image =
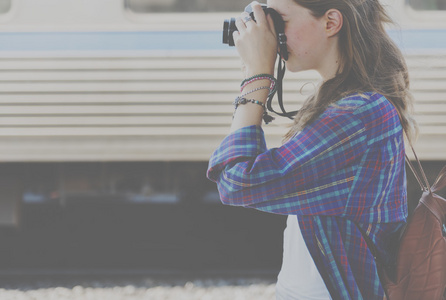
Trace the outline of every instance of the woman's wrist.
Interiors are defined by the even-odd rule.
[[[271,74],[265,73],[257,73],[252,76],[248,77],[241,82],[241,95],[235,99],[234,103],[235,109],[233,116],[233,121],[231,131],[237,130],[242,127],[253,125],[261,126],[262,120],[267,124],[273,120],[274,118],[267,113],[266,104],[268,98],[275,93],[277,87],[276,80]]]
[[[273,68],[268,69],[270,68],[264,69],[266,68],[252,69],[246,68],[245,72],[245,77],[247,78],[260,74],[268,74],[272,76],[274,76],[274,65]]]

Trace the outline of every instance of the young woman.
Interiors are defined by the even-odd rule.
[[[320,73],[322,80],[315,94],[309,97],[295,118],[295,122],[281,147],[268,149],[261,128],[265,102],[272,86],[277,45],[272,19],[265,15],[257,2],[252,3],[255,22],[244,12],[236,21],[238,31],[233,35],[237,49],[244,65],[245,79],[242,85],[242,95],[237,100],[231,131],[211,157],[207,176],[217,183],[223,204],[250,207],[266,212],[289,215],[284,236],[284,253],[282,269],[278,277],[276,292],[278,299],[313,299],[366,300],[383,299],[384,293],[374,258],[367,246],[361,230],[374,242],[383,261],[390,262],[392,258],[392,241],[405,223],[407,214],[404,148],[403,131],[411,138],[416,127],[409,113],[411,102],[407,69],[402,55],[386,33],[384,23],[390,21],[378,0],[269,0],[267,5],[280,13],[285,22],[285,31],[289,56],[287,63],[288,70],[294,72],[313,69]]]

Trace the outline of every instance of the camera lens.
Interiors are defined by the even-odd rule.
[[[228,44],[229,28],[229,20],[225,19],[227,20],[224,20],[223,29],[223,44]]]
[[[231,20],[224,20],[223,31],[223,43],[225,44],[229,44],[229,46],[234,46],[233,33],[235,31],[237,31],[237,28],[235,24],[236,19],[234,18],[229,19]]]
[[[235,46],[235,45],[233,37],[233,32],[238,30],[235,23],[236,21],[235,17],[230,19],[229,28],[229,46]]]

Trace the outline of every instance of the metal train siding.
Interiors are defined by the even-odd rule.
[[[217,13],[135,13],[125,8],[123,0],[59,1],[49,0],[9,0],[9,7],[0,16],[0,161],[6,164],[28,163],[135,162],[205,162],[218,144],[228,132],[232,113],[231,103],[236,96],[241,77],[240,62],[235,50],[221,44],[221,29],[224,18],[236,16],[239,12]],[[416,11],[401,0],[387,1],[390,14],[399,26],[389,27],[389,32],[405,53],[412,81],[412,90],[416,100],[415,111],[422,132],[415,148],[422,160],[446,160],[446,17],[446,11]],[[284,98],[288,108],[298,107],[311,90],[318,77],[313,71],[295,74],[287,73],[284,85]],[[21,183],[10,177],[14,191],[10,189],[0,201],[0,224],[17,224],[18,201],[22,200]],[[279,146],[289,120],[280,119],[265,127],[270,146]]]

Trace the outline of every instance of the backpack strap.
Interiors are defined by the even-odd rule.
[[[416,153],[412,144],[409,139],[407,139],[411,148],[418,165],[419,169],[421,173],[422,177],[419,175],[415,168],[408,157],[406,153],[405,155],[406,161],[417,180],[420,185],[422,191],[432,193],[430,184],[429,183],[426,175],[419,159]],[[423,178],[424,182],[424,185],[421,179],[422,178]]]
[[[417,180],[420,185],[422,191],[432,193],[429,182],[428,181],[424,171],[418,158],[415,151],[410,139],[409,138],[406,131],[403,127],[403,134],[408,142],[412,151],[417,162],[425,184],[424,185],[421,179],[421,178],[411,162],[409,158],[405,152],[405,159]],[[401,119],[402,121],[401,115],[399,111],[396,107],[392,101],[390,101],[399,117],[401,123],[402,125]]]
[[[439,190],[440,190],[446,186],[446,166],[444,166],[440,172],[434,184],[431,189],[431,194],[427,197],[425,196],[421,197],[420,202],[424,204],[430,211],[443,225],[446,221],[446,215],[443,214],[446,212],[446,207],[440,204],[445,202],[436,200],[432,194]]]
[[[421,189],[423,192],[426,191],[427,188],[423,183],[415,168],[407,155],[408,154],[405,154],[405,158],[406,162],[408,165],[410,169],[414,175],[421,188]]]
[[[361,233],[365,241],[370,252],[374,258],[375,263],[377,268],[378,276],[380,280],[386,298],[383,299],[389,299],[389,297],[386,288],[387,283],[390,281],[389,277],[386,270],[385,265],[379,255],[378,250],[376,246],[372,240],[366,233],[363,229],[359,224],[355,222],[355,224],[358,229]]]
[[[444,166],[440,172],[433,186],[432,187],[432,192],[435,192],[441,190],[445,187],[446,187],[446,166]]]

